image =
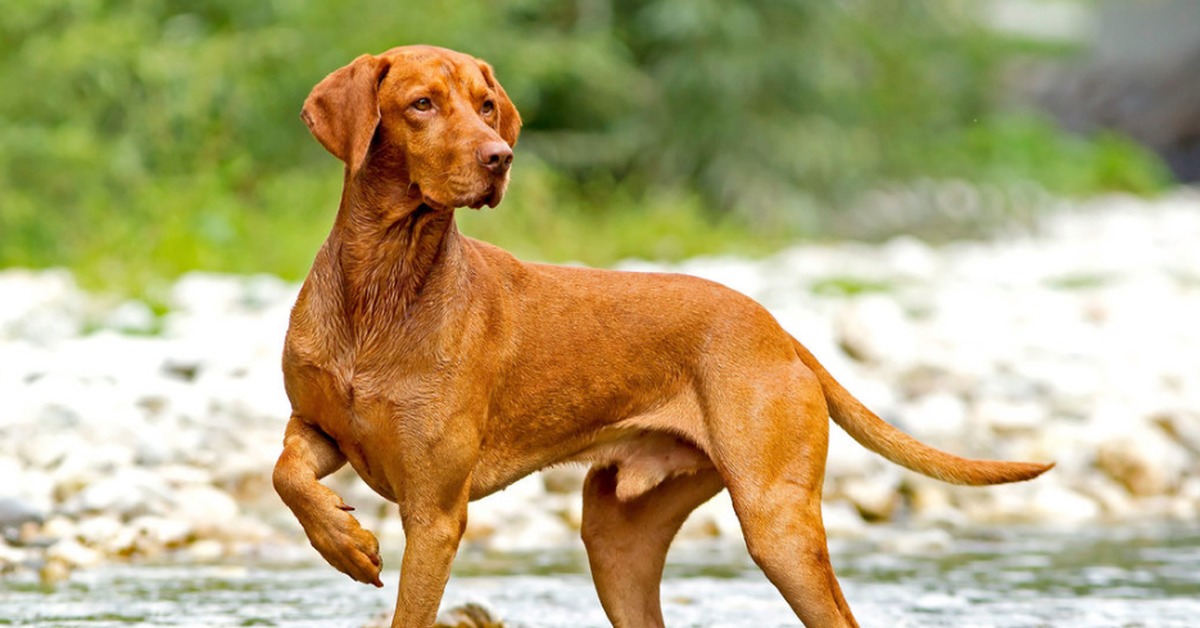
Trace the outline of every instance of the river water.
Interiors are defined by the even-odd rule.
[[[960,627],[1022,627],[1037,626],[1120,627],[1200,627],[1200,529],[1200,525],[1049,530],[1036,528],[972,530],[954,533],[876,529],[873,540],[833,541],[831,552],[848,600],[863,626]],[[78,572],[56,587],[44,587],[29,573],[0,576],[0,624],[60,626],[362,626],[385,615],[394,602],[396,571],[386,568],[384,590],[358,585],[323,564],[259,556],[224,564],[123,564]],[[498,555],[466,550],[460,555],[443,605],[480,602],[513,627],[583,627],[608,625],[593,591],[582,550],[570,549],[538,554]],[[694,542],[673,549],[662,588],[667,626],[759,627],[799,625],[788,608],[738,545]],[[385,555],[385,565],[397,565],[400,557]]]

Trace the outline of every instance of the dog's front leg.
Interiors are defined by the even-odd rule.
[[[393,628],[427,628],[433,625],[458,547],[466,526],[472,479],[481,441],[478,421],[466,416],[455,415],[451,418],[428,418],[419,423],[410,417],[407,423],[409,429],[397,435],[396,447],[389,459],[392,466],[388,476],[403,479],[394,486],[406,540],[402,563],[396,611],[392,621]],[[414,413],[401,413],[411,417]]]
[[[465,485],[461,498],[443,508],[428,509],[422,506],[408,512],[402,508],[402,518],[406,537],[396,609],[392,624],[392,628],[426,628],[434,623],[440,603],[467,520],[467,488]]]
[[[376,537],[358,524],[341,497],[319,482],[321,478],[340,468],[347,460],[331,439],[315,427],[293,416],[287,425],[283,450],[273,471],[273,484],[278,494],[299,520],[312,544],[331,565],[358,581],[382,587],[379,577],[381,566]]]

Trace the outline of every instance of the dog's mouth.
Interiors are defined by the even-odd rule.
[[[418,198],[426,205],[439,211],[462,207],[468,207],[477,211],[484,207],[495,208],[503,198],[506,186],[501,183],[489,184],[482,191],[470,193],[461,193],[444,200],[422,190],[418,184],[412,183],[409,190],[410,198]]]

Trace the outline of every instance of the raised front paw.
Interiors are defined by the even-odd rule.
[[[311,543],[325,559],[330,564],[357,581],[379,587],[383,586],[379,576],[382,566],[377,539],[372,533],[362,528],[357,519],[348,513],[348,507],[343,506],[323,512],[321,520],[313,525],[304,526]]]

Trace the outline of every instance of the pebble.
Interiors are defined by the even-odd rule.
[[[7,536],[11,533],[19,530],[28,523],[42,523],[44,516],[43,512],[26,501],[11,497],[0,497],[0,534]]]
[[[1104,439],[1097,449],[1096,466],[1113,480],[1122,485],[1133,497],[1145,497],[1169,494],[1174,492],[1190,467],[1196,463],[1188,459],[1187,453],[1161,432],[1152,428],[1113,434]]]
[[[1097,501],[1075,490],[1055,484],[1047,483],[1036,491],[1033,499],[1029,506],[1031,518],[1036,521],[1045,521],[1057,525],[1068,525],[1086,523],[1099,517],[1102,511]]]
[[[882,475],[868,478],[853,478],[845,482],[841,491],[845,496],[855,507],[862,518],[868,521],[881,521],[890,519],[902,499],[897,489],[897,478],[895,474]]]
[[[919,334],[909,316],[895,299],[887,296],[874,294],[851,299],[835,320],[835,327],[839,344],[846,353],[856,360],[871,363],[904,364],[912,362],[918,349]]]
[[[61,561],[64,565],[74,568],[84,568],[98,565],[105,558],[101,551],[87,546],[73,538],[65,538],[50,546],[46,551],[46,561]]]
[[[863,538],[867,532],[867,525],[856,506],[844,500],[824,501],[822,509],[822,518],[826,531],[827,536],[833,538]]]

